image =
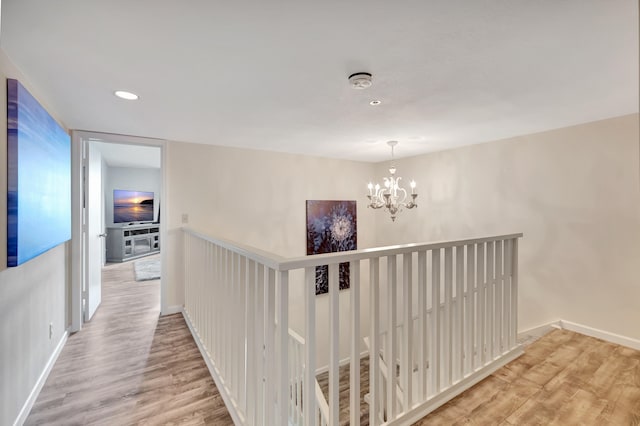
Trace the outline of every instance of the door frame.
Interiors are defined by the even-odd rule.
[[[162,246],[167,244],[167,216],[166,212],[168,201],[166,196],[167,192],[166,140],[79,130],[72,130],[71,134],[72,138],[72,232],[71,255],[71,290],[70,299],[71,323],[69,331],[74,332],[81,331],[83,324],[83,309],[82,305],[83,297],[82,290],[86,276],[84,269],[87,258],[86,248],[83,239],[84,180],[83,157],[86,150],[85,146],[91,141],[132,145],[137,145],[161,148],[161,188],[160,195],[161,201],[159,213],[161,218],[160,224],[161,258],[161,273],[160,298],[161,314],[167,312],[166,297],[168,285],[166,266],[166,249]]]

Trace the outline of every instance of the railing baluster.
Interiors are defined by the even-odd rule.
[[[464,246],[455,246],[456,262],[456,315],[455,324],[456,326],[454,331],[455,335],[455,356],[456,364],[454,367],[454,380],[459,382],[464,376],[464,328],[464,314],[465,308],[464,285]]]
[[[291,400],[291,399],[295,400],[295,392],[294,390],[295,386],[296,370],[296,355],[295,353],[296,349],[294,344],[293,339],[288,339],[287,351],[289,355],[289,360],[291,360],[287,367],[288,370],[287,373],[289,390],[286,395],[287,399]],[[288,407],[288,411],[287,416],[290,422],[296,425],[297,421],[295,417],[295,403],[290,403]]]
[[[428,341],[427,328],[427,285],[426,272],[427,264],[426,251],[420,251],[418,254],[418,346],[419,392],[419,397],[421,401],[426,400],[428,388],[427,383]]]
[[[478,344],[477,348],[480,367],[484,366],[486,363],[486,293],[485,266],[485,243],[481,243],[477,245],[477,274],[476,281],[479,288],[478,299],[478,317],[479,321],[478,328]]]
[[[185,304],[184,309],[186,313],[190,316],[190,312],[189,311],[192,305],[191,302],[191,285],[192,283],[190,269],[192,269],[190,252],[191,252],[190,246],[191,236],[190,234],[183,234],[182,244],[183,246],[183,267],[182,273],[184,277],[184,290]]]
[[[265,278],[265,266],[261,264],[256,263],[256,277],[254,287],[256,294],[256,313],[255,318],[256,340],[256,351],[253,355],[256,363],[256,369],[254,382],[256,386],[256,405],[255,414],[256,424],[263,422],[266,417],[266,404],[271,401],[267,401],[265,364],[266,360],[266,325],[267,321],[266,300],[265,296],[267,289]]]
[[[503,299],[503,310],[504,314],[503,323],[503,337],[504,347],[502,351],[503,353],[513,348],[511,344],[511,311],[510,307],[511,299],[511,272],[512,240],[504,240],[504,275],[503,286],[504,290]]]
[[[238,361],[238,381],[239,403],[242,408],[243,412],[247,412],[246,387],[247,360],[246,345],[250,335],[247,331],[247,323],[246,313],[248,308],[246,299],[247,295],[247,269],[248,258],[242,256],[240,267],[239,295],[238,302],[240,317],[239,334],[240,338],[236,343],[240,357]]]
[[[511,348],[515,347],[516,343],[518,318],[517,311],[518,313],[518,246],[519,242],[517,237],[512,240],[512,252],[511,281],[511,313],[512,311],[511,320]]]
[[[277,383],[278,387],[279,416],[280,424],[287,425],[288,421],[288,405],[290,401],[289,394],[289,384],[288,369],[289,359],[288,355],[289,329],[288,322],[289,300],[289,271],[279,271],[279,281],[278,279],[279,289],[278,320],[278,371],[279,375]]]
[[[317,420],[315,392],[316,379],[315,375],[316,353],[316,310],[315,279],[315,267],[309,267],[305,269],[305,287],[304,291],[305,297],[305,310],[306,314],[305,329],[305,375],[303,396],[304,400],[303,407],[306,426],[314,426]]]
[[[495,334],[496,338],[493,356],[495,358],[503,352],[503,344],[502,335],[503,329],[502,324],[503,318],[502,303],[503,269],[502,262],[503,254],[502,250],[503,246],[503,241],[496,241],[495,270],[495,303],[494,307],[495,311]]]
[[[396,255],[392,255],[387,258],[388,291],[387,298],[387,312],[388,316],[387,325],[387,344],[385,360],[387,371],[387,415],[393,418],[397,412],[396,407],[396,388],[397,384],[396,367],[397,350],[396,349],[396,331],[397,323],[396,319],[397,309],[397,272]]]
[[[413,363],[412,359],[413,349],[413,323],[412,300],[412,254],[403,254],[403,308],[404,312],[403,321],[403,334],[402,338],[403,348],[403,358],[401,361],[401,374],[403,393],[403,411],[409,411],[413,404],[412,389],[413,391]]]
[[[210,304],[213,296],[212,286],[210,280],[212,268],[211,267],[211,257],[213,250],[213,245],[205,241],[204,248],[204,256],[202,268],[204,272],[203,282],[204,284],[203,292],[201,298],[204,304]],[[212,345],[211,334],[213,330],[211,319],[211,310],[205,308],[202,332],[202,338],[204,345],[207,350],[211,351]]]
[[[266,355],[265,370],[266,380],[265,393],[266,401],[265,405],[266,419],[276,419],[276,413],[275,408],[277,404],[277,386],[274,365],[276,365],[275,352],[276,348],[275,333],[275,292],[276,288],[275,277],[275,270],[267,267],[266,276],[266,283],[265,288],[266,292],[265,296],[266,300],[266,319],[265,323],[266,331]]]
[[[487,289],[487,326],[488,334],[487,338],[488,342],[487,355],[488,360],[493,360],[494,356],[495,335],[494,318],[494,285],[495,281],[494,276],[495,270],[494,257],[494,251],[495,245],[493,241],[487,243],[487,277],[486,279],[488,288]]]
[[[350,420],[351,424],[356,425],[360,423],[360,261],[352,261],[350,264],[350,294],[351,316],[351,337],[350,360]]]
[[[247,421],[249,425],[254,424],[255,420],[256,390],[255,380],[256,374],[256,363],[253,358],[254,354],[259,351],[256,347],[256,334],[255,330],[256,314],[255,304],[256,290],[254,286],[256,278],[256,262],[248,259],[246,263],[245,284],[246,288],[245,299],[245,331],[247,338],[246,342],[245,365],[246,374],[244,384],[245,390]]]
[[[216,321],[224,321],[224,317],[225,313],[224,308],[221,304],[221,299],[223,299],[225,295],[225,288],[224,284],[226,275],[225,258],[226,260],[226,249],[220,248],[218,255],[218,274],[216,282],[216,291],[218,294],[215,301],[217,316]],[[224,369],[224,352],[225,348],[224,343],[224,329],[219,327],[217,328],[217,348],[216,350],[219,361],[220,369],[222,372]]]
[[[227,387],[229,387],[231,395],[235,398],[233,389],[234,385],[234,370],[233,366],[234,362],[233,346],[234,334],[234,327],[231,323],[235,317],[235,312],[233,290],[233,281],[235,276],[234,263],[235,254],[233,251],[229,251],[227,257],[227,272],[225,305],[227,322],[229,323],[225,329],[226,338],[225,351],[225,372],[227,379]]]
[[[214,244],[213,249],[212,269],[213,269],[211,280],[210,280],[212,289],[210,301],[212,305],[211,319],[213,324],[218,324],[218,312],[217,299],[219,291],[219,253],[221,248]],[[219,334],[217,326],[212,328],[211,343],[211,348],[209,348],[212,357],[217,360],[219,359]]]
[[[441,342],[440,319],[440,289],[441,283],[440,266],[441,262],[440,257],[440,249],[434,249],[432,252],[432,277],[431,322],[431,348],[430,367],[433,383],[432,387],[434,394],[439,393],[441,388],[440,377],[441,373],[440,362]]]
[[[235,393],[239,407],[243,409],[242,399],[240,393],[241,389],[240,385],[241,381],[241,364],[244,358],[244,352],[241,348],[240,343],[244,341],[243,326],[244,317],[241,303],[242,297],[242,291],[240,284],[243,279],[242,271],[243,261],[243,256],[239,255],[236,257],[235,270],[235,278],[233,283],[234,291],[234,304],[236,323],[233,328],[234,336],[233,342],[234,368],[234,385],[236,388]]]
[[[244,342],[243,323],[244,320],[243,309],[241,302],[243,300],[242,295],[242,289],[240,284],[244,278],[242,273],[243,261],[243,256],[237,255],[235,264],[236,274],[233,284],[234,288],[234,303],[236,323],[233,329],[234,333],[233,347],[234,361],[234,385],[236,388],[236,396],[239,407],[243,408],[242,397],[240,393],[241,389],[241,373],[240,369],[244,358],[244,352],[240,342]]]
[[[445,293],[444,316],[444,336],[445,340],[444,351],[445,388],[451,386],[452,382],[453,350],[452,346],[453,340],[453,328],[452,295],[452,248],[448,246],[445,250]]]
[[[370,365],[369,378],[370,387],[369,392],[370,401],[369,422],[370,426],[378,426],[380,423],[380,417],[381,407],[378,400],[380,393],[381,386],[380,375],[380,328],[379,319],[380,315],[379,290],[379,258],[372,258],[369,260],[370,266],[370,271],[369,275],[370,285],[370,329],[369,338],[370,342],[369,353],[369,361]]]
[[[296,408],[295,410],[297,415],[296,420],[297,424],[301,425],[303,424],[302,401],[302,397],[304,377],[304,370],[303,366],[304,356],[304,346],[296,346],[296,365],[297,369],[295,389],[296,391]]]
[[[468,244],[466,247],[466,265],[467,269],[466,282],[466,302],[465,317],[466,321],[465,332],[465,369],[464,376],[470,374],[474,368],[474,361],[475,357],[474,353],[475,329],[476,324],[475,313],[475,244]]]
[[[194,322],[198,323],[199,319],[198,315],[198,311],[200,300],[198,292],[199,291],[201,275],[201,270],[199,267],[199,257],[202,255],[200,250],[197,249],[202,245],[202,241],[198,241],[193,245],[197,247],[194,251],[192,263],[193,263],[195,271],[193,275],[193,289],[194,297],[191,314],[194,318]]]
[[[233,396],[237,401],[238,397],[237,393],[238,387],[237,385],[238,381],[238,362],[239,354],[237,351],[236,342],[238,339],[238,315],[237,296],[238,266],[240,262],[240,255],[232,252],[231,263],[230,296],[230,300],[228,300],[231,310],[229,329],[230,339],[229,350],[230,372],[232,392]]]
[[[222,342],[222,346],[220,351],[221,369],[227,382],[230,380],[227,359],[228,361],[228,350],[229,346],[228,337],[228,328],[221,328]],[[228,300],[229,297],[228,286],[230,274],[229,262],[230,252],[226,248],[223,253],[223,265],[222,263],[223,271],[222,269],[223,275],[221,283],[221,291],[222,297],[219,299]],[[229,319],[228,303],[220,304],[219,302],[219,309],[223,314],[222,319]]]
[[[335,425],[339,425],[339,338],[340,334],[339,313],[339,264],[333,263],[329,265],[329,293],[330,315],[329,323],[330,327],[330,340],[329,351],[330,355],[329,362],[329,396],[330,424]]]

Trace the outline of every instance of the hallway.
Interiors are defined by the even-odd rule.
[[[181,315],[177,314],[159,318],[160,280],[136,282],[133,276],[133,262],[109,265],[103,269],[103,290],[102,303],[94,317],[80,332],[70,336],[35,404],[25,424],[30,425],[85,425],[92,424],[111,425],[142,424],[205,424],[232,425],[232,421]]]

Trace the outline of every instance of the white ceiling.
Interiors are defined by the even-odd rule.
[[[370,161],[385,160],[389,154],[386,140],[398,139],[397,156],[404,156],[535,132],[638,112],[638,2],[634,0],[441,0],[261,1],[71,0],[3,0],[0,45],[69,128]],[[373,73],[374,86],[359,92],[348,87],[347,76],[359,70]],[[141,100],[127,103],[111,94],[118,88],[139,93]],[[368,105],[373,98],[383,101],[378,107]]]
[[[161,149],[158,147],[153,147],[138,145],[134,145],[103,142],[98,142],[92,141],[94,147],[98,148],[105,162],[111,167],[124,167],[147,168],[152,168],[159,169],[161,166]]]

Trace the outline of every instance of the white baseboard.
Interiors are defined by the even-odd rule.
[[[603,340],[612,343],[631,348],[636,350],[640,350],[640,340],[594,328],[584,325],[565,320],[558,320],[532,328],[518,332],[518,339],[524,338],[528,336],[540,337],[552,330],[554,328],[558,328],[567,330]]]
[[[557,320],[528,329],[518,332],[518,337],[517,335],[518,340],[531,336],[537,338],[541,337],[551,331],[555,328],[561,328],[561,321]]]
[[[180,313],[184,312],[183,311],[183,306],[181,305],[172,305],[174,306],[169,306],[165,309],[161,311],[160,316],[165,316]]]
[[[586,326],[568,321],[560,320],[559,322],[562,329],[565,329],[596,338],[601,339],[616,344],[628,347],[636,350],[640,350],[640,340],[635,339]]]
[[[62,350],[62,349],[66,343],[68,337],[68,333],[66,330],[62,336],[56,347],[31,391],[21,410],[13,424],[15,426],[19,426],[23,425],[27,418],[54,365]]]
[[[325,373],[329,371],[329,367],[330,366],[326,365],[316,369],[316,376],[320,374]],[[350,357],[342,358],[339,362],[339,366],[341,367],[349,364],[350,362]],[[359,356],[360,358],[361,359],[368,356],[369,353],[368,350],[364,350],[366,351],[361,352]]]

